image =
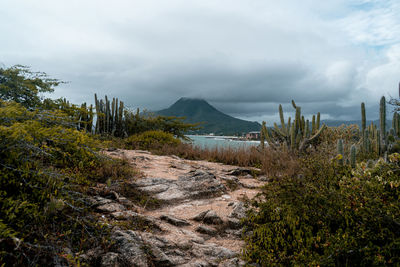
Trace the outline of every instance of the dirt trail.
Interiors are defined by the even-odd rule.
[[[242,266],[245,264],[238,258],[244,244],[240,237],[241,233],[240,219],[244,216],[246,209],[242,199],[252,199],[258,192],[259,188],[264,183],[250,175],[257,169],[242,168],[210,162],[186,160],[173,156],[162,156],[154,155],[146,151],[134,150],[117,150],[106,153],[113,157],[124,158],[143,175],[133,183],[139,190],[159,200],[164,204],[156,210],[136,209],[138,215],[155,224],[160,231],[156,234],[143,233],[144,238],[153,247],[160,250],[162,257],[156,256],[157,265],[162,266]],[[117,213],[131,216],[129,209],[117,210],[111,209],[113,217]],[[144,263],[137,266],[147,266]]]

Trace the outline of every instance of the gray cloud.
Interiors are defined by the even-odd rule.
[[[355,0],[301,1],[285,0],[272,3],[260,0],[248,1],[234,0],[211,1],[171,0],[163,2],[153,0],[141,1],[95,1],[5,0],[0,11],[0,31],[2,35],[0,62],[7,66],[15,64],[25,64],[71,83],[60,86],[53,97],[66,97],[77,103],[84,101],[93,102],[93,93],[118,97],[133,108],[139,107],[154,110],[165,108],[182,96],[204,98],[221,110],[244,119],[276,121],[277,104],[282,103],[289,114],[292,110],[289,105],[291,98],[301,105],[307,117],[319,110],[325,118],[353,119],[359,118],[359,107],[361,100],[366,102],[369,116],[376,117],[378,100],[381,95],[396,96],[400,65],[400,50],[398,32],[400,25],[398,14],[400,7],[396,0],[380,1]]]

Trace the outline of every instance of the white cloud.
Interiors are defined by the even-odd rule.
[[[310,113],[315,113],[317,107],[328,117],[345,117],[350,107],[359,105],[361,101],[378,102],[380,94],[392,94],[396,89],[399,78],[400,4],[395,0],[380,1],[352,0],[303,1],[287,0],[278,1],[264,0],[202,0],[136,1],[118,0],[112,2],[103,0],[67,1],[35,0],[3,0],[0,12],[0,30],[2,34],[0,62],[9,65],[21,63],[71,82],[56,91],[55,96],[66,96],[75,102],[92,101],[92,93],[115,95],[124,99],[127,104],[154,109],[165,107],[182,96],[204,97],[234,115],[251,118],[269,118],[276,115],[276,109],[266,108],[295,99]]]

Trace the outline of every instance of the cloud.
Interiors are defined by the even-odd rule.
[[[290,100],[295,99],[303,108],[303,113],[310,115],[319,111],[327,118],[358,119],[360,101],[366,101],[368,114],[376,116],[376,104],[382,94],[396,96],[400,65],[400,24],[399,17],[400,5],[396,0],[381,1],[351,0],[305,1],[284,0],[277,2],[258,0],[247,1],[241,0],[202,1],[182,0],[157,1],[153,0],[139,1],[118,0],[112,2],[101,0],[94,1],[4,0],[0,12],[0,31],[5,42],[0,42],[0,62],[7,66],[15,64],[31,65],[34,70],[44,71],[52,76],[71,82],[57,88],[54,97],[68,97],[74,102],[93,101],[93,94],[116,96],[124,100],[128,106],[155,110],[167,107],[182,96],[205,98],[221,110],[235,116],[256,120],[277,120],[276,113],[279,103],[284,103],[290,113]]]

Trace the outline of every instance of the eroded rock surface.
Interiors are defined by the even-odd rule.
[[[93,197],[88,200],[92,206],[99,214],[99,220],[109,225],[111,229],[111,238],[114,245],[107,251],[101,248],[97,248],[80,257],[85,262],[96,262],[102,266],[197,266],[201,267],[210,266],[246,266],[240,258],[240,251],[244,244],[241,238],[241,226],[240,219],[246,215],[246,207],[243,201],[254,197],[258,192],[257,188],[263,184],[249,174],[258,173],[256,169],[241,168],[203,161],[190,161],[181,159],[175,156],[155,156],[146,151],[118,150],[113,150],[105,153],[115,157],[125,158],[138,170],[143,174],[141,178],[130,182],[130,186],[134,187],[144,194],[158,200],[162,204],[159,208],[151,210],[133,205],[129,198],[109,189],[104,185],[99,185],[93,191]]]

